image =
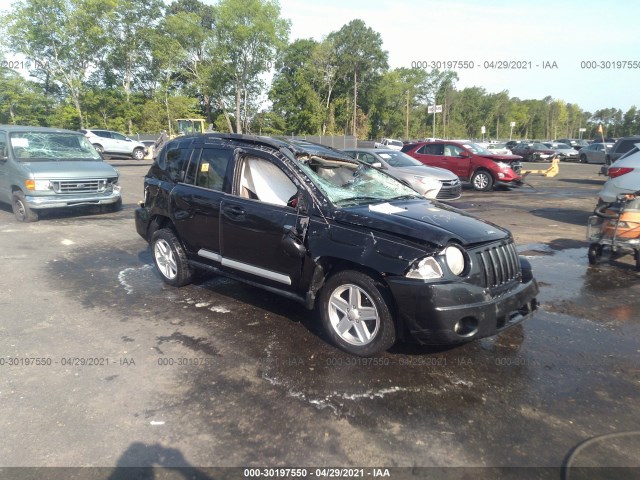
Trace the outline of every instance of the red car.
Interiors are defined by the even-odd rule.
[[[521,168],[520,161],[522,157],[515,155],[501,155],[495,154],[471,142],[449,141],[434,141],[432,142],[419,142],[405,145],[401,151],[429,166],[444,168],[453,172],[463,181],[470,182],[474,189],[482,191],[490,191],[495,185],[510,186],[519,186],[523,183],[519,173]]]

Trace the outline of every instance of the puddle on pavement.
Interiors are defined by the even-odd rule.
[[[545,310],[587,319],[610,326],[618,325],[624,322],[630,322],[630,327],[638,327],[640,315],[640,278],[636,272],[632,255],[610,261],[606,257],[596,266],[589,265],[586,247],[555,250],[544,244],[521,245],[519,250],[532,264],[534,275],[540,286],[539,300]]]

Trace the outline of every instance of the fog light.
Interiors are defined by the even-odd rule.
[[[478,320],[474,317],[465,317],[457,322],[454,327],[454,332],[462,337],[471,337],[478,332]]]

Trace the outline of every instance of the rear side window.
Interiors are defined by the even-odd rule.
[[[172,181],[177,182],[183,182],[191,150],[188,148],[180,148],[180,145],[176,145],[163,152],[163,164],[161,166]]]
[[[640,143],[640,139],[636,139],[632,140],[627,140],[621,141],[619,146],[617,150],[618,153],[625,153],[632,149],[634,147],[635,143]]]
[[[186,182],[195,184],[200,187],[218,191],[229,191],[229,181],[227,173],[229,166],[232,163],[233,153],[232,149],[222,149],[206,148],[201,151],[200,158],[196,161],[192,160],[189,166],[189,170],[187,174]]]
[[[428,144],[423,147],[425,152],[421,152],[428,155],[444,155],[444,145],[442,144]]]

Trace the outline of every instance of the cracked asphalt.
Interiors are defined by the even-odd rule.
[[[33,225],[16,223],[8,206],[0,206],[0,318],[0,401],[3,407],[0,446],[0,476],[10,467],[104,467],[103,478],[113,478],[113,467],[360,467],[548,467],[531,478],[560,478],[562,465],[605,468],[623,478],[640,474],[640,283],[630,255],[588,266],[586,224],[604,179],[597,175],[598,165],[562,164],[558,178],[528,176],[529,185],[518,190],[481,193],[465,190],[462,199],[450,203],[512,230],[521,253],[529,258],[541,287],[541,308],[534,318],[498,336],[449,349],[400,344],[378,358],[352,358],[326,343],[316,314],[287,299],[221,277],[207,276],[180,290],[164,285],[154,268],[147,245],[134,231],[133,210],[142,196],[142,180],[150,162],[113,160],[122,175],[125,208],[118,213],[52,212]],[[506,471],[482,470],[467,478],[499,478]]]

